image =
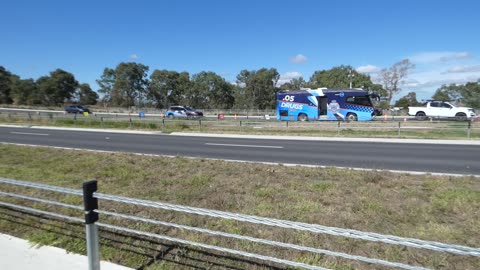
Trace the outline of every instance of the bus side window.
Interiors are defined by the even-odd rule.
[[[347,97],[346,100],[347,103],[355,104],[365,106],[372,106],[371,102],[370,104],[370,99],[366,96],[349,96],[351,97]]]
[[[288,110],[280,110],[280,116],[288,116]]]

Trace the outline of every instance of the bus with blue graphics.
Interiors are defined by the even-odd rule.
[[[278,120],[292,121],[336,120],[334,121],[371,121],[376,115],[380,115],[379,111],[374,108],[372,98],[378,98],[378,96],[361,89],[329,89],[325,88],[313,89],[308,89],[280,91],[276,93],[276,114]]]

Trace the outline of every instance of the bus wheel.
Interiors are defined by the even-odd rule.
[[[298,117],[298,121],[303,121],[301,122],[306,121],[308,120],[307,115],[302,113],[303,114],[299,114]]]
[[[358,121],[358,118],[356,114],[352,113],[348,113],[346,117],[347,122]]]

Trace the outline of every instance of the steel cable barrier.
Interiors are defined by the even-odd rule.
[[[88,181],[83,184],[83,190],[78,190],[4,178],[0,178],[0,183],[28,188],[60,193],[67,195],[83,196],[84,207],[10,192],[0,191],[0,196],[7,197],[82,211],[84,215],[84,219],[7,202],[0,200],[0,206],[12,208],[80,223],[85,223],[86,231],[87,252],[90,270],[96,270],[100,268],[100,261],[98,226],[105,228],[118,231],[176,243],[180,245],[200,248],[267,262],[271,262],[286,266],[307,269],[328,269],[323,267],[274,257],[197,242],[172,237],[99,222],[99,215],[179,229],[214,236],[222,237],[288,249],[326,255],[366,263],[401,269],[429,269],[424,267],[395,262],[305,246],[219,231],[167,222],[153,219],[98,209],[98,199],[113,202],[127,204],[133,206],[140,206],[227,220],[232,220],[293,230],[344,237],[382,243],[468,256],[480,257],[480,248],[470,247],[422,240],[334,227],[261,217],[179,205],[98,193],[96,180]]]

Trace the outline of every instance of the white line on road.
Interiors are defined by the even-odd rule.
[[[10,132],[13,134],[28,135],[44,136],[48,136],[51,134],[38,133],[34,133],[18,132]]]
[[[239,147],[243,147],[260,148],[273,148],[277,149],[284,148],[283,146],[272,146],[254,145],[247,145],[231,144],[227,144],[209,143],[205,143],[206,145],[219,146],[224,146]]]

